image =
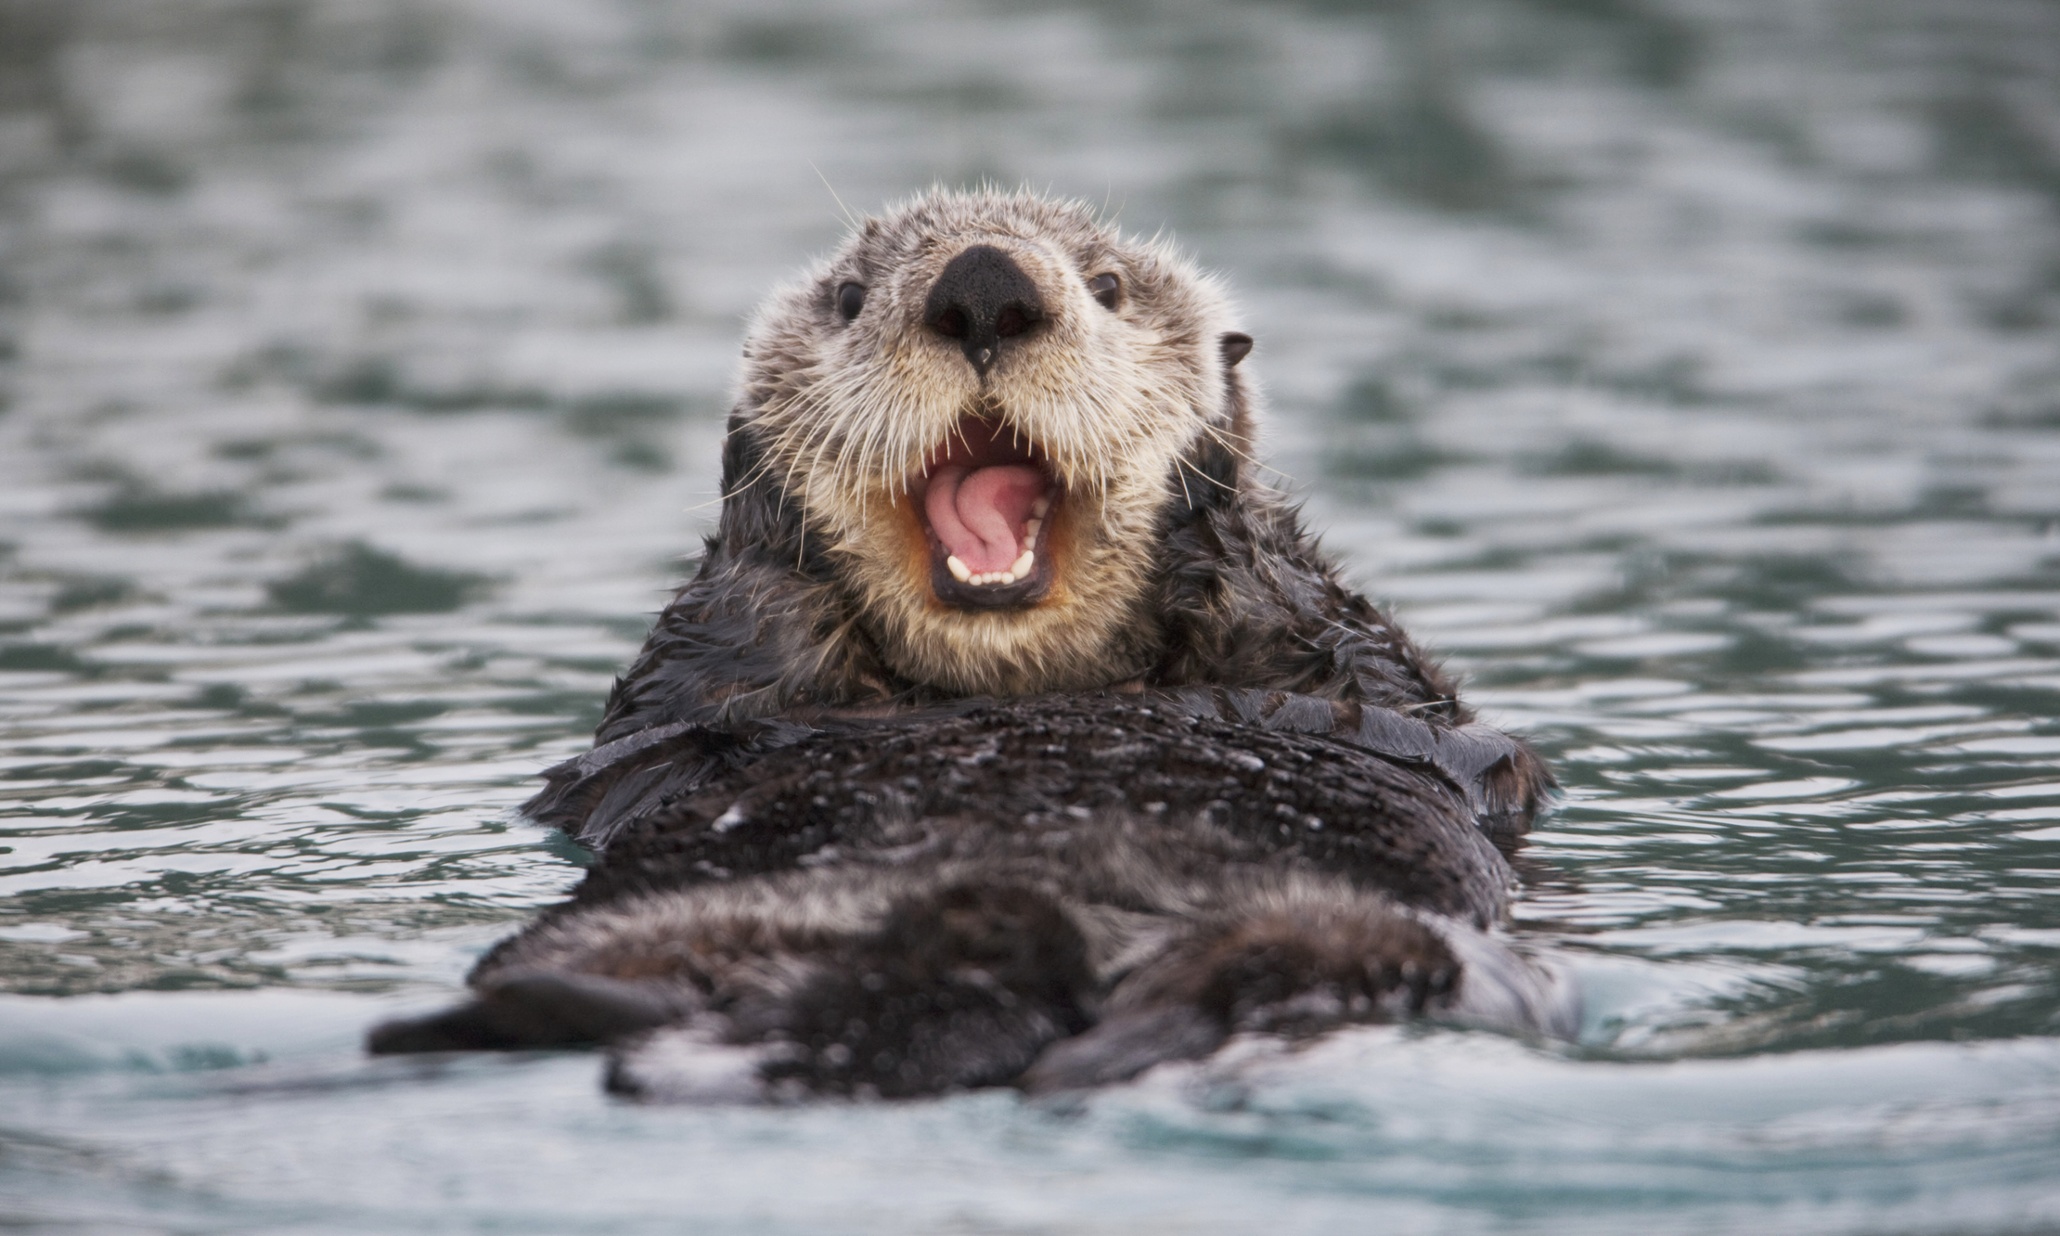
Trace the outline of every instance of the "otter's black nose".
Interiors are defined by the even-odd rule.
[[[995,247],[983,244],[969,247],[947,265],[930,290],[925,307],[925,323],[936,332],[959,341],[968,359],[983,377],[997,355],[1002,340],[1025,333],[1042,320],[1045,311],[1036,285],[1009,256]]]

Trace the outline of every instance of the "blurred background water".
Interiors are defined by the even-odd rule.
[[[2060,9],[2042,0],[1419,0],[769,3],[751,0],[0,0],[0,1227],[59,1231],[936,1232],[1563,1231],[2008,1232],[2060,1229]],[[719,433],[744,314],[843,228],[840,210],[988,177],[1090,198],[1132,230],[1168,229],[1239,291],[1272,400],[1271,455],[1357,576],[1466,673],[1493,719],[1536,735],[1568,791],[1527,852],[1519,935],[1570,957],[1590,999],[1582,1042],[1555,1048],[1448,1030],[1365,1030],[1293,1054],[1260,1044],[1062,1109],[992,1093],[924,1104],[765,1111],[643,1109],[603,1099],[591,1056],[368,1063],[356,1046],[369,1021],[446,999],[477,952],[577,880],[577,853],[510,817],[540,767],[584,747],[606,690],[710,521]]]

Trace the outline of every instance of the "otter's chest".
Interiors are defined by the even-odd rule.
[[[638,820],[610,844],[577,896],[588,904],[798,870],[975,868],[1051,886],[1082,902],[1143,909],[1160,884],[1202,888],[1252,867],[1322,872],[1428,910],[1485,924],[1501,917],[1511,879],[1507,864],[1479,832],[1463,795],[1438,776],[1323,737],[1230,724],[1143,705],[1086,708],[1057,701],[1029,701],[817,735],[728,769]]]

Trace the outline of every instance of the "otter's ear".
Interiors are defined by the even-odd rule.
[[[1254,341],[1251,336],[1240,332],[1226,332],[1220,337],[1219,344],[1222,357],[1226,368],[1235,366],[1250,353],[1254,345]]]

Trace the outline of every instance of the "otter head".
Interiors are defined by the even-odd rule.
[[[860,225],[835,256],[763,308],[747,342],[742,404],[732,424],[732,460],[749,461],[726,480],[725,503],[770,498],[794,510],[889,666],[908,679],[953,693],[1022,693],[1109,685],[1145,669],[1157,626],[1147,603],[1171,506],[1230,479],[1190,462],[1208,444],[1241,453],[1246,436],[1241,389],[1228,371],[1249,349],[1215,283],[1163,245],[1120,237],[1078,203],[992,191],[932,192]]]

